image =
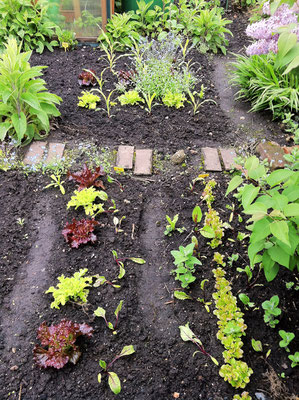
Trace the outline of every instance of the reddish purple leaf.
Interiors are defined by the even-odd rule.
[[[95,86],[96,84],[96,80],[94,76],[95,75],[95,71],[92,69],[90,69],[88,70],[92,72],[84,71],[82,71],[79,76],[78,79],[78,81],[80,86],[91,86],[89,85]]]
[[[84,164],[83,170],[78,172],[72,173],[68,171],[67,176],[68,174],[69,180],[74,180],[78,183],[80,184],[78,188],[79,192],[80,191],[85,188],[90,188],[88,187],[94,186],[99,187],[105,190],[105,188],[102,181],[100,180],[96,180],[101,176],[105,176],[106,174],[103,167],[102,166],[96,167],[94,172],[93,172],[89,169],[88,168],[86,164]]]
[[[67,243],[69,243],[72,248],[78,248],[80,244],[85,244],[89,242],[94,243],[97,239],[96,235],[93,232],[96,225],[99,225],[99,221],[82,219],[78,221],[74,217],[71,223],[67,223],[62,231],[62,233]]]

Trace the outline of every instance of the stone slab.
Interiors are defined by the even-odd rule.
[[[206,148],[202,148],[202,152],[204,157],[205,170],[208,171],[222,171],[221,164],[219,159],[218,152],[216,148],[204,147]]]
[[[117,155],[116,166],[120,168],[128,169],[132,169],[134,167],[133,166],[134,146],[132,146],[120,145],[118,149]]]
[[[137,151],[136,149],[136,154],[135,163],[134,174],[139,175],[151,175],[152,173],[152,163],[153,151],[150,149],[138,149]]]
[[[235,150],[231,148],[229,149],[222,149],[221,147],[220,152],[223,162],[225,169],[225,170],[229,170],[233,168],[234,164],[234,158],[236,158],[236,154]]]
[[[46,148],[47,143],[42,141],[36,141],[31,143],[23,161],[25,165],[35,165],[41,162],[43,158]]]
[[[284,167],[286,163],[284,157],[285,152],[281,146],[275,142],[265,141],[263,141],[256,147],[256,151],[259,155],[262,160],[263,160],[267,159],[269,163],[272,170],[279,168],[283,168]]]
[[[46,157],[45,163],[48,164],[61,160],[62,159],[65,146],[65,144],[63,143],[49,143],[48,152],[47,159]]]

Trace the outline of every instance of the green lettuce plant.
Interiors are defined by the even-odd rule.
[[[80,207],[84,207],[85,214],[93,217],[100,213],[104,213],[103,203],[96,204],[95,202],[98,197],[101,201],[105,201],[109,198],[105,191],[98,191],[93,187],[83,189],[80,191],[75,190],[74,193],[75,195],[71,197],[71,199],[67,205],[67,210],[71,207],[75,207],[75,209]]]
[[[0,5],[0,53],[3,49],[5,44],[8,42],[9,38],[14,38],[25,51],[35,50],[39,53],[43,53],[45,46],[49,51],[53,51],[53,47],[58,46],[58,42],[51,39],[55,33],[55,29],[58,28],[56,24],[49,19],[48,8],[48,2],[44,0],[35,1],[27,0],[1,0]]]
[[[222,242],[222,240],[221,240],[224,235],[223,224],[219,216],[218,212],[211,208],[205,214],[205,219],[203,228],[200,231],[201,235],[207,238],[212,239],[209,243],[212,249],[213,249],[219,246]]]
[[[248,392],[242,392],[242,394],[240,395],[236,394],[236,396],[235,394],[232,400],[252,400],[252,398],[249,394]]]
[[[243,352],[242,348],[243,344],[241,337],[245,335],[245,331],[247,327],[244,322],[243,314],[237,305],[237,301],[231,291],[231,287],[225,277],[225,271],[219,267],[213,270],[213,273],[216,279],[216,283],[215,287],[217,291],[213,295],[216,308],[214,312],[218,319],[219,330],[217,336],[225,348],[223,355],[225,362],[220,369],[219,374],[235,388],[244,388],[249,382],[250,375],[254,372],[251,370],[245,362],[238,360],[243,357]]]
[[[52,286],[44,293],[53,293],[54,300],[51,304],[51,308],[59,309],[61,305],[65,305],[69,301],[78,302],[83,304],[87,302],[87,297],[89,293],[89,288],[92,284],[92,276],[85,276],[88,270],[87,268],[83,269],[80,269],[79,272],[75,272],[72,277],[65,277],[63,274],[57,278],[59,282],[56,287]]]
[[[34,139],[40,139],[46,135],[50,129],[49,119],[53,116],[59,116],[60,113],[54,104],[59,104],[63,100],[54,94],[47,92],[44,79],[39,78],[42,74],[41,70],[47,67],[38,66],[30,67],[29,60],[32,52],[21,53],[21,46],[17,44],[16,40],[11,38],[6,45],[6,49],[0,56],[0,140],[4,140],[7,135],[13,137],[18,145],[23,144],[27,144]]]
[[[179,93],[167,92],[162,98],[162,103],[168,107],[174,107],[177,109],[183,107],[184,107],[184,102],[186,101],[186,97],[183,93]]]
[[[121,390],[121,383],[119,378],[117,374],[109,370],[112,366],[119,358],[133,354],[135,350],[132,344],[128,346],[124,346],[120,354],[115,357],[107,366],[107,363],[103,360],[99,360],[99,364],[102,369],[104,374],[108,376],[108,383],[111,390],[114,394],[119,394]],[[98,375],[98,382],[101,383],[102,379],[102,375],[100,372]]]
[[[264,310],[264,322],[272,328],[274,328],[279,322],[280,321],[274,318],[278,316],[281,314],[281,310],[278,306],[279,302],[279,297],[276,295],[271,297],[271,299],[262,303],[262,307]]]
[[[246,159],[243,170],[246,179],[238,175],[231,179],[226,192],[226,195],[238,188],[236,196],[241,204],[244,213],[252,217],[246,222],[253,223],[246,228],[251,231],[250,242],[248,249],[248,254],[251,268],[258,263],[262,265],[267,281],[271,281],[276,277],[281,265],[292,271],[297,267],[299,271],[299,237],[297,232],[299,217],[299,192],[298,188],[299,180],[299,171],[294,171],[287,169],[279,169],[270,173],[266,167],[259,160],[254,156]]]
[[[193,243],[191,243],[185,247],[181,246],[179,247],[179,251],[174,250],[170,252],[174,259],[174,264],[177,268],[171,271],[172,274],[176,274],[175,280],[180,280],[182,288],[188,287],[190,283],[194,282],[197,279],[192,275],[195,271],[195,265],[199,265],[203,264],[197,258],[193,256],[194,246],[196,245]]]
[[[125,105],[135,105],[139,103],[144,103],[144,101],[140,96],[138,92],[134,90],[131,90],[126,92],[117,98],[122,106]]]
[[[78,98],[79,101],[78,104],[79,107],[86,108],[90,109],[95,110],[97,106],[97,103],[100,102],[100,97],[88,91],[82,91],[80,96]]]

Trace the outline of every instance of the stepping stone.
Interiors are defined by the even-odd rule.
[[[31,143],[29,148],[23,161],[25,165],[26,164],[29,165],[33,165],[37,164],[41,162],[43,158],[47,143],[42,141],[36,141]]]
[[[133,166],[134,146],[130,146],[120,145],[118,149],[117,156],[116,166],[120,168],[128,169],[132,169],[134,167]]]
[[[65,145],[64,143],[49,143],[48,154],[46,159],[45,162],[47,164],[53,163],[53,162],[61,160],[64,151]]]
[[[152,161],[153,151],[150,149],[139,149],[137,150],[136,151],[136,156],[135,163],[134,174],[139,175],[151,175],[152,173]]]
[[[215,148],[205,147],[207,148],[202,148],[202,150],[204,158],[205,170],[208,171],[222,171],[217,149]]]
[[[259,144],[256,148],[256,152],[259,154],[261,159],[263,160],[267,159],[268,160],[270,164],[270,168],[273,170],[278,168],[282,168],[284,167],[286,163],[284,157],[285,152],[284,151],[280,145],[275,142],[265,141]]]
[[[233,150],[235,149],[220,149],[220,153],[222,158],[225,169],[225,170],[229,170],[233,168],[234,164],[234,159],[236,156],[236,152]]]

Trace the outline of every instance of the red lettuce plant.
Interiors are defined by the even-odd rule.
[[[93,232],[96,225],[100,223],[94,220],[89,220],[85,219],[77,220],[73,217],[72,223],[67,223],[62,231],[62,235],[63,235],[67,243],[69,243],[72,248],[78,248],[80,244],[85,244],[89,242],[95,243],[97,237]]]
[[[79,347],[75,345],[77,337],[84,335],[91,337],[94,329],[85,323],[81,324],[75,323],[69,320],[64,319],[57,325],[51,325],[49,328],[44,321],[38,329],[37,338],[40,340],[43,347],[36,345],[33,350],[35,363],[41,368],[53,367],[59,369],[65,366],[69,362],[76,364],[81,354]]]
[[[79,85],[82,86],[95,86],[96,84],[95,72],[93,69],[89,69],[90,72],[86,71],[82,71],[79,75],[78,80]]]
[[[96,167],[94,172],[88,168],[86,164],[84,164],[83,170],[75,173],[68,172],[67,174],[69,178],[69,180],[74,180],[78,183],[80,184],[77,191],[82,191],[80,190],[94,186],[99,187],[105,190],[104,184],[101,180],[97,180],[97,178],[101,176],[105,176],[106,174],[103,167],[102,166]]]
[[[136,71],[132,69],[127,71],[125,70],[121,70],[117,72],[118,77],[119,81],[120,82],[126,85],[130,85],[133,81],[136,75]]]

